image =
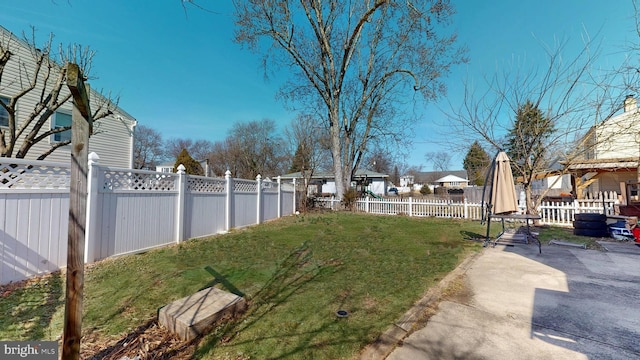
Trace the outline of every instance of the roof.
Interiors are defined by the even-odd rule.
[[[415,177],[415,182],[432,182],[432,179],[440,178],[446,175],[451,175],[468,180],[468,176],[466,170],[454,170],[452,171],[440,171],[422,172],[418,172]]]
[[[613,170],[623,168],[638,168],[638,158],[615,158],[613,159],[590,159],[586,160],[572,161],[568,166],[568,170]]]
[[[464,179],[454,175],[447,175],[443,177],[435,181],[435,182],[440,183],[445,183],[458,182],[468,182],[468,180],[466,179]]]
[[[360,178],[388,178],[389,175],[376,172],[369,170],[363,169],[365,170],[358,169],[353,177]],[[315,171],[311,177],[313,179],[334,179],[335,177],[333,172],[320,171]],[[303,178],[301,172],[296,172],[288,174],[281,176],[281,179],[286,179]]]

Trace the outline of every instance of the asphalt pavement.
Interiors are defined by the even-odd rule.
[[[441,302],[425,327],[410,334],[388,355],[387,360],[447,359],[640,359],[640,247],[632,242],[605,242],[608,251],[587,250],[553,245],[543,246],[541,255],[535,245],[498,246],[486,249],[461,270],[471,295],[462,299]]]

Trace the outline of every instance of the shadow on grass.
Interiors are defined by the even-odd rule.
[[[201,290],[207,289],[207,288],[215,286],[216,284],[220,284],[231,293],[241,297],[245,297],[244,293],[238,289],[221,274],[208,265],[204,269],[211,274],[215,279],[209,282],[209,283],[200,289]]]
[[[207,353],[220,344],[232,341],[236,335],[250,328],[260,321],[274,309],[283,303],[302,288],[322,276],[334,272],[337,265],[333,264],[321,264],[313,262],[312,254],[306,243],[296,249],[283,260],[270,278],[258,292],[248,300],[249,305],[247,311],[238,317],[224,324],[217,326],[208,336],[204,337],[197,351],[193,354],[193,358],[198,359],[205,357]],[[314,339],[317,334],[325,332],[330,323],[323,324],[316,330],[307,332],[291,334],[279,334],[272,338],[287,338],[293,336],[301,336],[308,335],[308,340]],[[309,341],[297,341],[301,343],[289,352],[282,354],[278,357],[290,355],[309,347]],[[257,341],[267,339],[268,337],[250,340]]]
[[[463,235],[464,239],[467,240],[477,242],[484,242],[486,238],[486,234],[481,234],[473,232],[467,231],[460,231],[460,234]]]
[[[91,359],[120,359],[126,356],[132,357],[140,354],[143,358],[164,359],[181,359],[202,358],[219,344],[229,342],[239,333],[253,326],[264,318],[272,310],[283,303],[304,286],[312,282],[320,276],[334,270],[336,265],[314,263],[311,252],[306,243],[292,252],[279,263],[273,274],[254,296],[248,299],[248,310],[234,319],[229,320],[222,324],[216,324],[209,334],[199,337],[187,342],[179,340],[166,330],[159,327],[155,318],[138,327],[115,343],[107,347],[101,348],[92,354],[84,353]],[[237,295],[245,295],[222,275],[208,265],[205,270],[214,276],[214,280],[208,283],[204,288],[220,284],[229,291]],[[304,343],[292,350],[293,354],[307,347]],[[327,330],[324,327],[310,333],[309,337]]]
[[[53,316],[60,307],[64,305],[63,289],[64,283],[61,273],[58,271],[33,280],[27,280],[27,287],[22,286],[25,282],[15,283],[16,290],[5,290],[11,288],[12,284],[4,286],[5,291],[1,299],[7,320],[0,320],[0,327],[17,326],[13,340],[32,340],[53,339],[58,335],[50,333]],[[9,322],[3,325],[4,321]]]

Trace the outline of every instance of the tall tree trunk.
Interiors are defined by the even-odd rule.
[[[346,188],[344,180],[344,175],[342,165],[342,157],[340,133],[340,129],[337,121],[333,120],[332,123],[333,124],[330,129],[331,139],[331,150],[333,163],[333,167],[335,179],[336,192],[336,196],[338,199],[342,199]]]
[[[525,214],[538,215],[536,203],[533,199],[531,186],[530,183],[528,184],[524,184],[523,186],[525,194],[525,201],[526,205]]]

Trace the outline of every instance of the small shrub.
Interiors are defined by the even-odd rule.
[[[429,186],[425,184],[421,187],[420,192],[423,195],[427,195],[432,194],[432,192]]]
[[[343,195],[343,197],[341,201],[342,205],[347,209],[352,210],[358,197],[358,193],[355,189],[351,188],[350,187]]]
[[[308,196],[304,201],[304,210],[308,210],[316,208],[317,204],[317,198],[314,196]]]

